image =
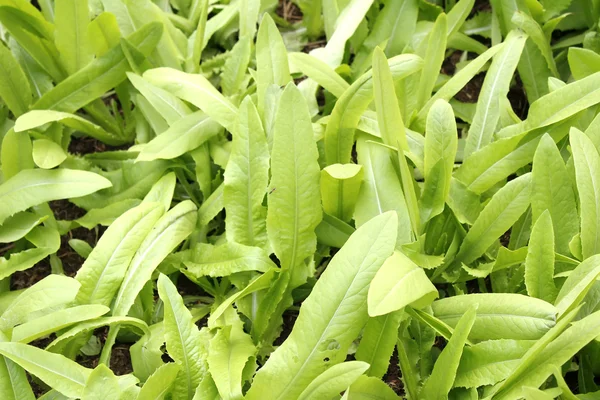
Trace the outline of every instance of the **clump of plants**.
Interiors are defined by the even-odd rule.
[[[599,4],[590,0],[444,0],[39,0],[0,0],[0,398],[4,400],[54,399],[185,400],[224,399],[275,400],[360,399],[600,399],[600,77]]]

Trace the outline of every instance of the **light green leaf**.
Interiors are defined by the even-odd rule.
[[[206,350],[203,346],[203,340],[199,330],[192,320],[192,315],[186,307],[174,284],[165,275],[161,274],[158,280],[158,289],[160,297],[164,303],[165,323],[164,321],[165,337],[168,353],[181,368],[174,384],[174,398],[178,399],[187,398],[192,398],[197,387],[206,371]]]
[[[266,253],[260,248],[247,246],[232,242],[217,246],[201,243],[194,248],[189,260],[183,261],[187,268],[186,272],[197,278],[205,276],[218,277],[227,276],[237,272],[248,271],[256,271],[265,272],[275,266]]]
[[[388,385],[379,379],[373,377],[361,376],[349,387],[344,398],[347,400],[396,400],[400,399]]]
[[[364,167],[364,181],[361,187],[357,201],[354,217],[357,226],[361,226],[372,218],[387,211],[395,210],[399,221],[398,226],[397,245],[412,242],[412,233],[410,219],[401,185],[393,165],[389,149],[368,141],[363,137],[359,137],[357,143],[358,162]]]
[[[87,229],[91,229],[98,225],[107,226],[111,224],[120,216],[124,213],[140,204],[142,200],[136,199],[124,199],[126,200],[119,201],[102,208],[91,209],[82,217],[74,221]]]
[[[121,46],[116,46],[101,57],[97,58],[85,67],[70,76],[44,95],[32,107],[39,110],[54,110],[72,113],[100,97],[126,79],[126,75],[129,65]],[[147,56],[155,49],[163,30],[162,23],[151,23],[138,30],[127,37],[127,41],[134,46],[143,56]],[[136,60],[140,62],[144,60]]]
[[[90,172],[64,169],[54,170],[43,170],[23,170],[0,185],[0,203],[4,205],[0,210],[0,223],[13,214],[47,201],[83,196],[111,186],[111,182],[99,175]]]
[[[167,91],[151,84],[138,75],[128,72],[127,76],[129,80],[133,85],[148,101],[166,121],[170,126],[184,117],[192,113],[189,107],[182,101]]]
[[[289,337],[270,357],[266,364],[257,373],[253,385],[245,397],[249,400],[262,399],[266,391],[272,399],[296,398],[318,376],[330,367],[345,360],[349,347],[367,321],[366,304],[368,284],[384,261],[391,253],[396,242],[397,224],[395,213],[391,212],[376,217],[359,228],[350,238],[346,244],[334,257],[308,297],[302,304],[300,314]]]
[[[439,100],[434,103],[429,112],[427,119],[424,156],[424,174],[425,182],[420,201],[421,208],[420,213],[421,223],[425,223],[443,211],[447,199],[450,192],[452,175],[458,144],[458,138],[454,114],[450,105],[446,101]]]
[[[573,270],[561,288],[555,301],[555,304],[561,318],[564,314],[568,313],[575,308],[579,306],[593,285],[600,274],[600,255],[595,255],[586,259]]]
[[[25,371],[18,365],[12,361],[4,357],[0,357],[0,393],[5,400],[33,400],[36,398],[28,381]]]
[[[221,132],[221,126],[202,111],[198,111],[181,118],[176,122],[172,123],[168,129],[160,134],[142,147],[139,155],[135,161],[152,161],[156,159],[172,159],[180,156],[198,147]]]
[[[548,302],[553,303],[558,292],[553,279],[554,273],[554,231],[550,212],[544,211],[534,224],[531,234],[525,266],[525,283],[527,290],[528,296],[539,298]]]
[[[125,275],[127,267],[144,239],[165,211],[158,204],[143,204],[128,211],[114,221],[98,242],[96,246],[77,274],[76,279],[82,284],[77,297],[78,304],[100,304],[109,306]]]
[[[65,351],[70,342],[79,335],[83,335],[92,332],[96,329],[106,326],[110,327],[124,325],[135,332],[140,335],[149,334],[149,329],[145,322],[136,318],[128,317],[102,317],[96,319],[79,323],[59,336],[46,347],[46,350],[51,352],[58,353]]]
[[[48,110],[32,110],[17,119],[14,130],[17,132],[21,132],[37,128],[52,122],[57,122],[63,125],[81,132],[104,142],[110,145],[119,145],[124,143],[124,139],[120,138],[114,134],[106,131],[99,126],[77,115],[64,112]]]
[[[336,395],[345,390],[351,385],[369,368],[369,364],[359,361],[348,361],[333,366],[314,379],[304,391],[300,395],[298,400],[316,400],[332,398]]]
[[[14,342],[18,342],[27,343],[65,328],[71,325],[90,319],[95,319],[105,314],[110,310],[108,307],[100,305],[82,305],[53,312],[22,324],[14,328],[11,339]]]
[[[389,368],[390,360],[396,344],[398,336],[398,330],[403,313],[403,311],[399,311],[383,315],[369,318],[363,331],[361,340],[357,349],[355,356],[356,360],[363,361],[369,365],[366,374],[373,377],[382,378]],[[330,371],[334,368],[344,365],[344,362],[331,368],[325,372]]]
[[[324,140],[326,160],[328,165],[336,163],[348,163],[351,157],[351,153],[354,141],[354,132],[360,120],[361,116],[373,99],[373,71],[368,71],[353,83],[336,102],[324,135]],[[388,62],[394,81],[399,80],[421,69],[423,62],[419,56],[409,54],[392,57]]]
[[[552,222],[555,227],[554,232],[556,251],[561,254],[569,254],[569,242],[579,231],[579,227],[576,203],[571,180],[559,151],[551,137],[545,134],[542,138],[534,155],[532,173],[532,195],[531,200],[532,218],[535,222],[544,211],[548,210],[552,218]]]
[[[225,63],[223,74],[221,76],[221,87],[223,92],[226,96],[230,96],[246,88],[245,80],[248,76],[247,70],[252,56],[252,42],[250,38],[242,38],[233,47],[230,54]]]
[[[492,385],[503,380],[508,377],[534,342],[532,341],[502,339],[485,341],[465,348],[462,355],[454,384],[455,387],[477,388],[481,386]]]
[[[100,57],[107,53],[112,48],[118,45],[120,41],[121,35],[115,14],[108,12],[103,12],[88,24],[87,32],[89,44],[93,49],[96,56]]]
[[[579,80],[600,71],[600,55],[593,50],[575,47],[570,47],[568,50],[568,60],[570,69],[573,76],[576,80]]]
[[[530,202],[531,184],[531,174],[526,174],[509,182],[493,196],[490,201],[481,212],[474,224],[468,232],[464,239],[457,255],[455,259],[468,265],[484,254],[487,249],[503,234],[511,227],[526,210],[529,206]]]
[[[316,57],[305,53],[296,52],[288,54],[289,60],[295,68],[299,69],[303,74],[317,82],[321,86],[327,90],[337,98],[341,97],[343,94],[350,86],[337,72],[324,62]]]
[[[130,263],[114,302],[113,311],[113,316],[124,316],[128,313],[136,298],[156,268],[165,257],[172,252],[175,247],[191,234],[196,225],[197,209],[191,201],[187,200],[178,204],[158,220],[152,229],[143,240]]]
[[[56,167],[62,163],[67,157],[67,155],[61,146],[51,140],[44,139],[33,140],[32,156],[34,161],[37,166],[43,169],[51,169]]]
[[[198,218],[200,226],[205,226],[218,214],[219,214],[224,207],[223,192],[224,194],[224,184],[220,184],[210,195],[202,204],[198,212]]]
[[[78,398],[82,396],[86,382],[92,370],[83,367],[71,360],[59,354],[50,353],[38,348],[24,344],[18,343],[0,343],[0,354],[8,358],[19,365],[23,368],[63,394],[70,397]]]
[[[541,300],[518,294],[490,293],[486,294],[474,294],[454,296],[435,301],[432,305],[433,312],[435,316],[452,327],[456,327],[460,318],[472,305],[477,304],[477,317],[469,335],[469,339],[474,340],[512,339],[520,340],[539,339],[551,328],[555,325],[557,308]]]
[[[500,116],[501,99],[507,95],[512,77],[519,61],[527,36],[514,30],[507,37],[501,50],[495,55],[492,63],[487,73],[480,93],[474,118],[469,130],[464,152],[464,157],[467,158],[473,153],[477,151],[492,141],[492,136],[496,129]]]
[[[82,400],[92,400],[115,399],[119,399],[121,394],[121,390],[119,386],[119,381],[112,371],[105,364],[99,364],[89,375],[83,393]]]
[[[432,400],[442,400],[448,398],[448,393],[453,385],[466,342],[471,330],[475,324],[477,307],[472,304],[464,313],[456,325],[455,330],[452,336],[438,358],[430,375],[419,395],[421,399]]]
[[[10,50],[2,44],[0,48],[0,96],[4,102],[17,118],[27,111],[32,101],[32,93],[26,76],[23,70],[14,57]]]
[[[138,395],[137,400],[163,400],[168,393],[181,368],[177,364],[169,363],[160,367],[147,379]]]
[[[87,0],[55,0],[55,13],[54,20],[56,29],[55,34],[55,41],[56,47],[59,52],[62,63],[68,73],[72,74],[86,66],[93,58],[92,48],[89,44],[89,37],[87,33],[89,21],[89,9]]]
[[[32,144],[29,135],[27,135],[15,132],[14,129],[10,129],[3,138],[0,150],[0,158],[2,174],[5,181],[12,177],[22,170],[34,168],[34,162],[32,156]]]
[[[543,57],[546,61],[551,72],[554,77],[559,77],[560,75],[558,71],[550,43],[543,31],[541,26],[529,15],[526,12],[518,11],[512,15],[512,23],[526,33],[530,37],[532,42],[537,46]]]
[[[350,221],[352,218],[362,182],[364,173],[361,165],[351,164],[334,164],[324,168],[321,172],[321,195],[324,211],[330,215],[346,222]]]
[[[22,292],[10,305],[3,313],[0,319],[0,330],[5,330],[27,321],[30,314],[42,310],[64,305],[73,301],[79,289],[80,285],[76,280],[64,276],[56,275],[50,275]]]
[[[217,387],[222,399],[226,400],[243,398],[242,389],[242,380],[244,367],[250,358],[255,355],[256,351],[254,344],[251,337],[243,331],[243,324],[241,320],[235,319],[232,324],[219,329],[215,336],[210,340],[208,359],[207,358],[210,373]]]
[[[600,310],[574,323],[552,342],[536,350],[536,354],[532,358],[528,358],[528,353],[522,358],[522,362],[505,381],[493,389],[494,399],[504,400],[522,396],[522,391],[524,386],[540,387],[553,372],[571,359],[584,346],[600,334]]]
[[[267,189],[269,174],[269,154],[266,137],[260,118],[256,109],[250,98],[246,97],[240,106],[239,121],[233,139],[231,154],[224,175],[224,187],[223,198],[226,211],[226,235],[228,240],[249,246],[254,246],[265,248],[267,244],[266,225],[266,211],[263,202]]]
[[[258,110],[263,113],[265,105],[265,97],[268,87],[273,84],[280,86],[287,85],[291,80],[288,62],[287,52],[282,37],[273,20],[269,14],[265,14],[259,26],[256,42],[257,82]]]
[[[292,284],[304,283],[307,271],[303,266],[306,259],[312,257],[316,246],[316,235],[314,231],[322,218],[320,195],[318,153],[307,105],[301,93],[293,84],[289,84],[282,94],[275,121],[273,146],[271,158],[271,170],[270,193],[268,197],[267,224],[267,233],[274,251],[281,263],[282,268],[292,270]]]
[[[600,157],[592,141],[584,133],[573,127],[570,132],[570,140],[575,168],[577,187],[579,193],[580,209],[581,233],[581,242],[584,259],[600,252]]]
[[[407,256],[396,250],[384,263],[375,276],[369,287],[368,298],[368,312],[371,317],[382,315],[401,309],[410,304],[413,308],[422,308],[428,306],[438,295],[437,289],[429,280],[423,269],[416,265]]]
[[[424,64],[416,91],[416,103],[417,109],[421,108],[431,96],[437,78],[439,74],[442,63],[445,57],[447,32],[453,27],[448,27],[447,14],[441,13],[436,19],[427,38],[427,43],[424,58]]]
[[[20,212],[7,219],[0,227],[0,243],[8,243],[15,242],[22,238],[34,228],[48,218],[46,217],[41,217],[33,213],[27,212]]]
[[[238,111],[236,107],[215,88],[203,75],[195,74],[189,74],[170,68],[157,68],[146,71],[142,77],[152,84],[167,91],[183,100],[187,101],[204,111],[207,115],[230,131],[235,132],[235,122],[237,118]]]

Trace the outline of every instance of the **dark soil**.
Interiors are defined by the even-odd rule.
[[[127,150],[131,145],[111,146],[107,145],[100,141],[94,138],[88,137],[82,136],[84,137],[72,137],[71,141],[69,145],[68,150],[71,154],[83,155],[101,152],[123,150]]]
[[[400,395],[404,395],[403,384],[401,378],[401,373],[399,365],[399,361],[397,351],[395,348],[390,361],[387,373],[384,375],[383,380],[393,389],[396,394]]]

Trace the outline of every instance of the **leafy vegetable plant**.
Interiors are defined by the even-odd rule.
[[[318,400],[323,399],[600,399],[600,78],[599,3],[591,0],[155,0],[0,0],[0,398],[4,400],[55,399],[181,400],[232,399]]]

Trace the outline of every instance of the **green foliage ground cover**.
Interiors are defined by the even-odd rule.
[[[0,399],[242,399],[553,399],[600,399],[600,33],[600,3],[596,0],[445,0],[155,0],[0,0]],[[116,352],[124,349],[131,361],[125,371],[115,367]],[[75,218],[62,218],[56,204],[84,211]],[[99,238],[90,243],[73,235],[88,230]],[[67,264],[65,254],[71,252],[81,262]]]

